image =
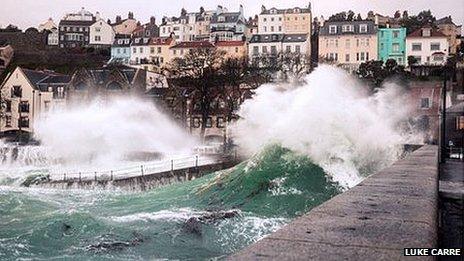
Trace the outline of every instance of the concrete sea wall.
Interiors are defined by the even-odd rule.
[[[160,172],[147,174],[134,177],[120,178],[116,178],[112,180],[108,179],[103,179],[87,180],[72,179],[64,180],[60,180],[40,183],[32,186],[66,189],[78,188],[80,189],[107,188],[120,188],[130,190],[146,190],[176,183],[195,179],[216,171],[229,168],[235,165],[237,161],[225,161],[223,162],[217,163],[195,167],[191,167],[169,171]]]
[[[398,260],[407,259],[403,255],[403,249],[410,247],[432,248],[437,246],[437,239],[438,171],[438,146],[423,146],[395,164],[367,178],[360,184],[313,209],[308,213],[254,244],[228,258],[230,260]],[[433,260],[432,257],[421,257],[420,260]]]

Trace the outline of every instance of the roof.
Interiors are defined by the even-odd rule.
[[[188,42],[181,42],[169,48],[214,48],[214,46],[211,42],[207,41],[192,41]]]
[[[307,41],[308,37],[308,35],[306,34],[285,34],[283,40],[283,42],[303,42]]]
[[[93,78],[98,84],[100,83],[107,82],[109,77],[111,76],[113,69],[109,68],[108,69],[104,68],[106,69],[97,69],[89,70],[89,72],[93,77]],[[117,71],[128,81],[126,82],[132,83],[137,71],[137,69],[133,68],[126,67],[124,68],[117,68]]]
[[[413,38],[430,37],[442,37],[446,38],[446,35],[445,35],[441,32],[433,28],[429,27],[423,27],[411,33],[406,37],[409,38]],[[427,28],[431,29],[431,33],[430,36],[423,36],[423,29],[425,29]]]
[[[110,25],[113,26],[119,25],[129,20],[137,21],[135,19],[125,18],[127,19],[123,19],[118,22],[111,23]]]
[[[95,19],[94,19],[90,21],[86,20],[60,20],[59,26],[65,25],[82,26],[90,26],[95,23]]]
[[[297,7],[285,9],[279,9],[272,7],[274,8],[267,9],[263,9],[261,12],[261,14],[276,14],[295,13],[310,13],[312,9],[308,8],[303,8]]]
[[[245,45],[245,41],[219,41],[214,44],[217,46],[241,46]]]
[[[253,35],[249,42],[252,43],[257,43],[274,42],[281,42],[284,37],[284,34],[260,34],[258,35]]]
[[[70,76],[56,73],[52,71],[40,71],[36,70],[24,69],[20,68],[26,77],[32,85],[34,89],[37,89],[41,91],[47,91],[49,86],[52,85],[64,85],[70,82],[71,78]]]
[[[150,45],[170,45],[174,40],[173,38],[169,37],[161,38],[163,37],[155,37],[150,39]]]
[[[451,24],[455,25],[455,24],[452,20],[451,16],[447,16],[437,20],[436,23],[438,25],[447,24]]]
[[[236,23],[238,22],[240,17],[241,17],[241,13],[239,12],[227,12],[229,13],[214,14],[211,19],[211,23]],[[218,17],[224,17],[224,21],[219,21]]]
[[[145,46],[149,45],[150,42],[150,38],[144,37],[137,37],[132,39],[132,46]]]
[[[363,20],[359,21],[328,21],[324,22],[324,24],[320,29],[319,35],[330,36],[334,36],[346,34],[376,34],[377,32],[377,27],[373,21],[369,20]],[[344,32],[342,29],[343,25],[353,25],[353,31],[348,32]],[[361,25],[366,23],[367,27],[367,32],[360,32],[360,25]],[[336,33],[329,33],[329,30],[330,26],[336,26],[337,28]]]

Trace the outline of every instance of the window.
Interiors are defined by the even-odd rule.
[[[392,46],[392,51],[395,52],[399,52],[400,51],[400,47],[399,43],[393,43]]]
[[[296,45],[295,47],[295,51],[296,53],[300,53],[301,49],[300,51],[300,45]]]
[[[206,120],[205,127],[207,128],[211,128],[212,126],[212,118],[210,117],[209,116]]]
[[[219,128],[224,128],[225,126],[224,122],[225,123],[224,117],[217,117],[217,122],[216,127]]]
[[[235,47],[235,53],[238,53],[239,52],[239,48],[237,47]]]
[[[153,54],[155,53],[155,48],[154,47],[150,47],[150,53]]]
[[[101,30],[101,28],[100,27],[96,27],[95,30],[96,32],[100,32]]]
[[[137,53],[137,50],[134,46],[133,51],[133,53]]]
[[[383,52],[384,48],[384,43],[381,43],[380,46],[380,50],[382,50]]]
[[[428,98],[421,98],[421,108],[424,109],[430,108],[429,100],[431,99]]]
[[[101,36],[95,36],[94,40],[95,38],[95,42],[96,40],[97,42],[101,41]]]
[[[431,51],[435,51],[440,50],[440,43],[431,43],[430,48]]]
[[[267,46],[262,46],[262,51],[263,53],[267,53]]]
[[[267,28],[268,27],[264,26],[264,32],[267,32]]]
[[[342,32],[352,32],[353,30],[353,26],[351,25],[343,25],[342,28]]]
[[[277,55],[277,50],[276,46],[271,46],[271,54],[275,55],[276,53]]]
[[[10,116],[6,116],[6,120],[5,127],[12,127],[11,122],[12,124],[12,117]]]
[[[22,90],[21,86],[13,86],[12,90],[11,91],[11,98],[21,98],[22,96]]]
[[[6,112],[11,112],[11,101],[10,100],[6,100]]]
[[[433,61],[438,62],[442,62],[444,60],[444,56],[442,55],[433,55]]]
[[[143,53],[143,47],[140,47],[139,50],[140,53]]]
[[[194,117],[193,120],[193,128],[199,128],[201,124],[201,119],[198,117]]]
[[[28,128],[29,126],[29,118],[27,116],[23,116],[18,120],[18,124],[20,128]]]
[[[359,28],[360,29],[360,33],[367,33],[367,32],[368,27],[367,24],[361,24]]]
[[[280,31],[282,31],[282,26],[279,26],[278,29]]]
[[[274,33],[274,26],[272,26],[270,28],[272,33],[273,31]]]
[[[291,46],[287,45],[289,46],[286,46],[286,52],[291,52]]]
[[[349,49],[350,47],[350,39],[346,39],[345,44],[346,49]]]
[[[422,44],[420,43],[412,43],[412,51],[421,51],[422,49]]]
[[[254,55],[258,55],[259,53],[259,47],[258,46],[254,46],[253,49],[253,53]]]
[[[393,33],[393,38],[399,38],[399,31],[395,30],[396,31],[393,31],[392,35]]]
[[[351,55],[347,54],[345,56],[345,62],[349,62],[350,60],[350,56]]]
[[[44,111],[47,112],[50,110],[50,101],[44,101]]]
[[[161,47],[157,47],[157,52],[160,53],[161,53],[162,49]]]
[[[464,116],[457,116],[456,119],[456,130],[464,130]]]
[[[366,52],[366,61],[370,60],[369,59],[369,52]]]
[[[329,34],[336,34],[337,32],[337,26],[335,25],[330,25],[329,28]]]
[[[366,53],[362,52],[360,54],[360,60],[363,61],[365,60],[365,54]]]

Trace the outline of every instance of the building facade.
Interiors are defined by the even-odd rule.
[[[115,39],[111,47],[111,58],[109,62],[109,63],[120,64],[129,64],[131,56],[131,35],[115,35]]]
[[[89,34],[89,45],[94,46],[100,47],[105,46],[111,46],[114,41],[115,37],[115,33],[112,26],[107,23],[107,22],[100,18],[98,12],[97,13],[96,20],[89,28],[90,33]]]
[[[449,53],[448,52],[449,47],[447,37],[442,33],[435,29],[431,27],[424,27],[413,32],[407,36],[406,41],[406,57],[410,56],[414,57],[416,61],[416,65],[426,65],[439,66],[445,63]]]
[[[66,95],[65,89],[70,80],[69,76],[59,74],[49,71],[39,71],[24,69],[17,67],[14,71],[10,73],[1,86],[1,93],[2,99],[5,103],[4,110],[1,115],[0,120],[0,130],[3,134],[7,133],[22,132],[33,133],[35,123],[41,117],[45,116],[50,110],[64,107]]]
[[[191,32],[193,32],[193,27],[189,23],[189,16],[185,15],[181,15],[180,17],[163,17],[162,22],[160,26],[160,37],[166,38],[171,36],[177,41],[187,41],[191,40]]]
[[[246,30],[246,20],[243,14],[243,7],[241,4],[238,12],[229,12],[221,8],[212,16],[210,26],[210,41],[243,41],[245,36]]]
[[[131,54],[130,63],[131,65],[142,66],[141,68],[148,65],[150,61],[150,49],[149,45],[150,41],[151,38],[145,37],[136,37],[132,39],[131,46]]]
[[[248,50],[248,55],[251,60],[261,56],[276,56],[282,53],[295,53],[304,55],[310,58],[310,38],[305,34],[257,34],[252,37],[249,43]]]
[[[456,25],[452,20],[451,16],[449,16],[437,20],[436,23],[438,27],[438,31],[442,33],[446,36],[448,40],[449,48],[448,50],[450,54],[456,54],[457,51],[461,43],[462,29],[462,25]]]
[[[406,38],[406,28],[378,28],[378,60],[385,62],[389,59],[393,59],[400,65],[407,65],[405,44]]]
[[[171,37],[165,38],[158,37],[150,39],[149,48],[150,53],[149,58],[153,65],[152,71],[160,72],[160,69],[166,66],[171,60],[171,52],[170,48],[176,44],[175,40]]]
[[[246,41],[219,41],[215,43],[215,47],[219,50],[225,52],[225,58],[234,58],[239,59],[247,56],[248,54],[247,45]]]
[[[304,8],[297,7],[293,8],[283,9],[272,8],[268,9],[264,6],[262,6],[261,12],[258,17],[258,34],[272,34],[276,33],[293,34],[311,34],[312,17],[311,8],[311,4],[308,4],[308,6]]]
[[[377,50],[377,28],[373,21],[367,20],[361,21],[330,22],[326,21],[320,29],[319,40],[319,60],[324,60],[332,62],[351,72],[357,70],[357,69],[361,63],[371,60],[376,60],[378,55]]]
[[[111,23],[111,27],[112,26],[115,33],[116,34],[124,34],[122,35],[132,34],[135,29],[137,28],[138,24],[137,20],[134,19],[134,15],[131,11],[130,13],[129,11],[127,19],[122,19],[120,15],[116,16],[116,19],[114,23]]]
[[[176,58],[181,58],[193,50],[198,49],[212,49],[216,47],[210,42],[208,41],[191,41],[189,42],[180,42],[170,47],[171,55],[171,60],[175,59]]]
[[[59,23],[59,46],[65,48],[70,48],[86,46],[89,44],[90,38],[90,26],[95,23],[96,20],[94,15],[83,8],[79,12],[67,14]]]
[[[159,35],[159,28],[157,24],[156,26],[156,20],[154,16],[150,17],[150,21],[148,23],[141,25],[140,25],[133,31],[132,35],[135,37],[158,37]]]

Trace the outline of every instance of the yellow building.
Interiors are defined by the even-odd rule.
[[[373,21],[367,20],[362,21],[331,22],[326,21],[320,30],[319,37],[319,55],[320,59],[337,64],[351,72],[356,70],[361,63],[371,60],[377,60],[377,29]]]
[[[219,41],[215,43],[216,48],[221,51],[224,51],[226,55],[224,56],[227,58],[242,58],[247,55],[247,46],[245,41]]]
[[[175,40],[171,37],[166,38],[158,37],[156,38],[152,38],[150,39],[149,48],[149,54],[150,60],[153,65],[159,69],[160,69],[170,62],[172,57],[170,48],[176,44]]]
[[[189,42],[182,42],[178,43],[171,47],[170,48],[170,52],[171,56],[170,59],[181,58],[183,57],[191,51],[195,49],[202,49],[215,48],[215,47],[211,42],[207,41],[191,41]]]
[[[281,9],[273,8],[267,9],[263,6],[260,14],[258,18],[258,34],[275,34],[273,33],[281,34],[311,34],[312,16],[311,11],[311,7],[310,3],[307,7],[303,8],[298,7],[285,9]]]

